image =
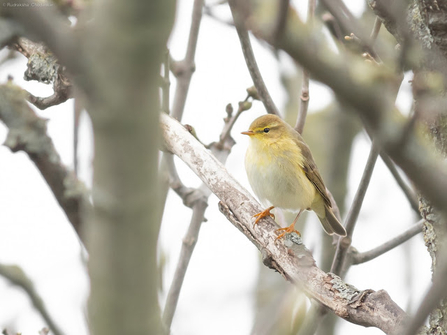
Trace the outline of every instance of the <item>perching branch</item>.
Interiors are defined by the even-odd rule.
[[[407,241],[417,234],[421,233],[423,225],[424,220],[421,220],[415,224],[411,227],[399,235],[379,246],[368,251],[360,253],[357,252],[352,254],[352,263],[353,265],[367,262],[377,257],[378,257],[394,248]]]
[[[50,137],[47,134],[46,121],[38,117],[28,105],[24,99],[26,95],[24,91],[10,83],[0,86],[0,119],[9,129],[8,135],[4,144],[13,152],[24,151],[35,164],[48,184],[60,206],[61,206],[70,222],[81,240],[83,240],[82,229],[85,216],[91,209],[91,205],[88,199],[88,193],[84,184],[77,179],[74,174],[63,165]]]
[[[244,22],[243,17],[238,9],[237,0],[230,0],[229,3],[230,7],[233,17],[235,25],[239,38],[246,63],[252,79],[260,98],[263,103],[265,108],[268,113],[273,114],[279,115],[279,112],[270,95],[265,84],[257,64],[252,48],[249,35]]]
[[[20,267],[11,265],[6,265],[0,264],[0,275],[7,279],[13,284],[17,286],[22,288],[26,293],[30,299],[34,307],[40,313],[42,317],[55,335],[61,335],[63,334],[49,313],[42,299],[36,291],[32,282],[26,275]]]
[[[339,277],[324,272],[317,267],[311,255],[294,234],[287,235],[284,243],[276,241],[276,223],[270,218],[266,219],[259,225],[253,228],[252,215],[259,212],[263,209],[246,190],[226,172],[225,167],[196,140],[185,130],[183,126],[162,112],[161,117],[161,126],[166,148],[181,158],[202,180],[220,200],[220,209],[226,216],[261,252],[266,265],[273,268],[287,279],[299,285],[308,296],[315,299],[341,317],[350,322],[366,326],[378,327],[388,334],[397,334],[406,318],[406,314],[391,299],[385,291],[359,290],[343,282]]]

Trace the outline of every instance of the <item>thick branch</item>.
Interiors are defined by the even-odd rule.
[[[5,144],[8,147],[14,152],[21,150],[27,153],[29,157],[35,164],[48,184],[60,206],[61,206],[78,235],[82,239],[82,225],[86,214],[91,210],[91,206],[88,200],[88,192],[84,185],[63,165],[50,137],[46,134],[46,121],[38,117],[28,105],[24,99],[25,93],[19,88],[9,83],[5,85],[0,86],[0,120],[9,128],[9,132]]]
[[[378,327],[388,334],[396,334],[407,316],[391,299],[386,292],[382,291],[375,292],[371,290],[360,291],[342,281],[339,277],[324,272],[317,267],[311,255],[294,234],[287,235],[285,243],[276,242],[275,230],[277,226],[273,220],[267,219],[261,224],[253,228],[252,219],[253,214],[260,212],[262,208],[246,190],[226,172],[225,167],[176,121],[163,113],[161,113],[161,126],[164,137],[165,147],[181,158],[202,180],[221,201],[220,209],[233,224],[245,234],[247,238],[255,244],[262,254],[266,265],[281,273],[285,278],[301,286],[308,296],[315,299],[346,320],[361,325]]]

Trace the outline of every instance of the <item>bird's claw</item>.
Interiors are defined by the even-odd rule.
[[[275,240],[275,241],[283,237],[288,233],[290,233],[294,232],[298,234],[301,238],[301,234],[299,231],[295,230],[293,225],[291,225],[291,226],[283,228],[279,228],[275,230],[275,234],[276,233],[280,235],[277,236]],[[279,234],[280,233],[278,232],[283,232],[281,233]]]
[[[252,216],[255,217],[256,217],[256,219],[253,225],[253,229],[257,223],[258,224],[260,220],[268,216],[269,216],[273,219],[275,219],[275,215],[274,214],[270,212],[274,207],[275,206],[271,206],[263,211]]]

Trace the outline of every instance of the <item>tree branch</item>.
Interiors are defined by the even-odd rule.
[[[220,209],[226,216],[262,253],[265,265],[273,268],[287,279],[301,286],[308,296],[315,299],[327,307],[339,316],[350,322],[366,326],[378,327],[388,334],[397,334],[406,317],[405,313],[393,302],[386,292],[382,291],[375,292],[371,290],[360,291],[345,283],[338,277],[332,274],[325,273],[316,266],[311,254],[301,243],[300,239],[294,234],[287,234],[283,243],[277,242],[275,231],[278,225],[271,219],[265,219],[262,224],[253,227],[252,218],[253,214],[260,212],[262,208],[246,190],[226,172],[225,167],[185,130],[183,126],[162,112],[161,121],[165,147],[169,150],[180,157],[202,180],[220,200]]]
[[[60,206],[61,206],[70,222],[81,240],[84,241],[82,232],[85,215],[92,210],[88,197],[88,193],[86,187],[63,165],[50,137],[47,134],[46,121],[38,117],[28,105],[24,99],[25,95],[24,91],[10,83],[0,86],[0,120],[4,122],[9,129],[8,135],[4,145],[8,147],[14,152],[21,150],[28,154],[29,157],[35,164],[48,184]]]
[[[347,216],[345,224],[347,236],[339,239],[333,263],[331,268],[331,272],[338,274],[342,273],[343,268],[348,250],[352,242],[352,237],[359,213],[370,181],[379,152],[378,144],[374,141],[371,145],[370,153],[360,182],[352,204]]]
[[[88,58],[84,54],[84,45],[80,44],[78,39],[74,32],[70,27],[70,22],[58,13],[54,6],[45,7],[45,10],[38,10],[32,5],[30,0],[23,0],[22,3],[30,5],[27,7],[21,7],[20,10],[9,6],[8,1],[4,0],[0,0],[0,8],[2,8],[2,14],[8,15],[21,24],[25,29],[27,36],[37,37],[45,43],[54,54],[60,63],[66,67],[73,80],[83,91],[88,96],[94,96],[94,83],[92,79],[88,74],[86,63]]]
[[[273,114],[279,115],[279,112],[271,97],[265,84],[259,69],[252,49],[249,35],[247,30],[242,16],[238,9],[237,0],[230,0],[229,3],[237,33],[238,34],[245,60],[252,79],[260,98],[263,103],[265,108],[268,113]]]
[[[271,28],[274,20],[270,17],[259,15],[262,10],[257,8],[250,18],[253,30],[257,36],[279,47],[311,72],[314,78],[330,86],[337,95],[360,116],[365,126],[370,129],[374,138],[378,140],[378,144],[401,168],[414,183],[417,189],[423,194],[438,208],[447,208],[447,174],[436,160],[427,153],[427,148],[413,132],[406,137],[406,141],[401,140],[405,125],[401,122],[401,117],[396,111],[394,104],[395,83],[399,78],[382,67],[373,66],[354,58],[350,62],[326,48],[318,39],[306,32],[303,25],[297,16],[289,15],[289,22],[286,26],[282,41],[270,41]],[[361,81],[353,73],[364,73]],[[324,58],[314,56],[325,54]],[[263,6],[270,5],[263,2]]]
[[[178,262],[173,281],[169,289],[162,318],[164,324],[167,329],[170,329],[176,308],[188,265],[197,242],[201,225],[204,220],[205,211],[208,205],[208,196],[205,196],[201,191],[200,193],[200,198],[195,201],[192,207],[193,213],[188,230],[184,238]]]
[[[192,21],[189,35],[188,44],[185,57],[182,61],[175,62],[175,69],[174,74],[177,79],[177,88],[174,96],[174,100],[171,115],[178,120],[181,120],[192,76],[195,70],[195,61],[194,61],[198,38],[198,36],[202,15],[204,0],[195,0],[194,2],[192,16]]]
[[[41,43],[33,42],[25,38],[19,38],[13,46],[16,50],[28,58],[27,69],[24,76],[25,80],[35,80],[42,83],[47,84],[53,83],[53,89],[54,93],[48,97],[37,97],[30,93],[28,93],[27,100],[38,108],[42,110],[52,106],[60,104],[72,97],[72,86],[65,72],[65,67],[61,66],[51,52]]]
[[[394,163],[387,154],[381,152],[380,154],[383,161],[387,167],[404,194],[414,212],[420,217],[419,206],[418,201],[414,191],[411,189],[403,179],[396,167]]]
[[[352,263],[353,265],[367,262],[375,258],[380,256],[385,253],[394,248],[405,242],[417,234],[421,233],[423,225],[424,220],[420,220],[420,221],[401,234],[388,241],[381,245],[368,251],[360,253],[352,253]]]
[[[0,275],[7,279],[13,284],[23,289],[30,299],[34,307],[40,313],[42,317],[55,335],[61,335],[63,334],[59,328],[56,324],[46,308],[44,303],[42,299],[35,290],[32,282],[26,275],[20,267],[12,265],[6,265],[0,264]]]
[[[302,134],[304,129],[309,103],[310,97],[309,92],[310,72],[303,68],[302,73],[303,73],[302,78],[302,85],[300,97],[300,102],[297,120],[295,127],[295,130]],[[314,16],[315,8],[315,0],[309,0],[308,3],[307,25],[312,26]]]

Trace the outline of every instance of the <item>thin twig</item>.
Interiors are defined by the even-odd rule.
[[[251,108],[251,102],[248,101],[249,96],[247,96],[247,98],[243,101],[239,102],[239,105],[238,110],[234,116],[231,116],[232,113],[229,113],[229,118],[226,120],[225,125],[220,137],[219,144],[219,145],[223,146],[224,142],[227,140],[231,133],[231,131],[235,123],[239,117],[242,113],[243,112]]]
[[[241,16],[237,9],[237,6],[234,0],[230,0],[229,3],[233,17],[235,25],[239,38],[246,63],[250,74],[261,100],[263,103],[267,112],[271,114],[279,115],[279,112],[270,95],[265,84],[257,64],[252,48],[249,35]]]
[[[303,68],[302,74],[303,72],[302,79],[302,84],[300,98],[300,103],[297,120],[295,127],[295,130],[301,134],[303,134],[304,127],[307,115],[310,97],[309,92],[309,87],[310,75],[308,71],[304,69]]]
[[[382,62],[380,58],[369,40],[369,36],[366,35],[363,30],[358,24],[356,19],[346,6],[342,0],[322,0],[324,4],[329,11],[334,17],[340,25],[344,31],[344,32],[349,34],[354,33],[359,39],[359,44],[375,59],[378,64]]]
[[[296,125],[295,126],[295,130],[302,134],[303,134],[304,126],[307,115],[310,97],[309,91],[310,73],[305,69],[303,69],[302,74],[302,85],[300,97],[300,103]],[[308,0],[308,8],[307,25],[312,25],[315,9],[315,0]]]
[[[381,28],[382,24],[382,20],[377,17],[375,19],[373,28],[371,32],[370,39],[371,45],[375,45],[374,44],[377,38]]]
[[[189,89],[192,76],[195,70],[195,55],[197,44],[199,31],[202,15],[204,0],[195,0],[193,6],[192,19],[185,58],[181,61],[170,63],[175,64],[176,72],[173,73],[177,79],[177,88],[175,92],[171,116],[181,121]]]
[[[399,235],[379,246],[368,251],[360,253],[352,253],[352,264],[359,264],[367,262],[375,258],[380,256],[385,253],[410,239],[414,236],[418,234],[422,231],[424,220],[421,220],[415,224],[411,227]]]
[[[170,84],[171,86],[170,79],[170,62],[171,58],[169,50],[166,51],[165,59],[163,65],[163,88],[162,93],[163,91],[162,98],[162,111],[168,114],[170,114],[169,106],[170,98]]]
[[[406,197],[411,207],[416,214],[420,217],[419,206],[418,201],[414,191],[408,185],[403,179],[401,175],[397,169],[395,164],[387,154],[382,151],[380,154],[383,161],[388,168],[390,172],[393,176],[399,186]]]
[[[193,213],[187,233],[184,239],[179,260],[177,266],[175,274],[168,293],[162,317],[166,329],[170,329],[177,305],[181,289],[189,262],[192,256],[207,206],[208,196],[200,189],[195,190],[187,187],[182,183],[176,169],[172,154],[168,153],[164,153],[162,163],[168,167],[170,183],[171,188],[182,198],[185,205],[193,208]],[[168,53],[165,64],[165,77],[169,78],[166,70],[170,68],[177,80],[177,85],[174,97],[173,107],[170,114],[176,119],[181,120],[182,118],[192,76],[195,69],[194,61],[203,9],[204,0],[195,0],[193,5],[192,18],[187,48],[185,57],[182,61],[174,62]],[[169,86],[164,86],[163,94],[164,110],[169,110]]]
[[[30,299],[33,305],[36,309],[41,315],[49,327],[55,335],[61,335],[63,334],[49,313],[42,299],[36,291],[32,282],[23,271],[20,267],[12,265],[6,265],[0,264],[0,275],[7,279],[12,283],[17,286],[21,287],[26,293]]]
[[[184,238],[177,267],[174,275],[174,279],[170,287],[165,306],[162,319],[164,324],[167,329],[170,329],[177,305],[184,278],[196,243],[197,243],[199,231],[204,218],[205,211],[208,205],[207,197],[200,200],[202,201],[196,201],[193,207],[193,213],[188,230]]]
[[[375,141],[373,141],[368,159],[360,182],[352,204],[347,216],[345,227],[347,232],[347,236],[339,239],[331,270],[332,273],[340,274],[341,270],[342,270],[347,253],[352,241],[352,237],[357,219],[370,181],[379,152],[379,147]]]

